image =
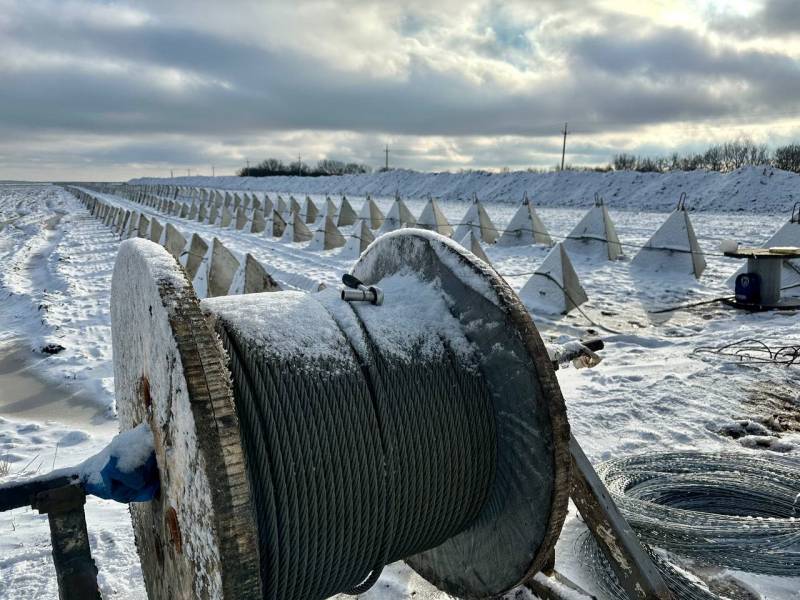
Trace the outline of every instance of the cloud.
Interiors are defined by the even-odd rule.
[[[435,169],[449,168],[550,166],[560,159],[559,127],[570,120],[572,163],[605,163],[614,151],[695,146],[698,132],[710,143],[734,121],[762,140],[797,130],[797,123],[785,121],[800,90],[800,64],[793,50],[741,45],[720,26],[719,14],[708,18],[707,26],[675,26],[674,21],[597,0],[563,2],[420,0],[407,2],[340,0],[201,2],[196,1],[112,3],[89,0],[0,0],[0,177],[19,176],[31,163],[58,172],[100,178],[107,172],[123,177],[170,167],[204,169],[212,163],[229,168],[273,154],[285,159],[301,153],[311,161],[327,156],[379,164],[382,144],[393,143],[400,166]],[[761,12],[776,11],[773,0]]]

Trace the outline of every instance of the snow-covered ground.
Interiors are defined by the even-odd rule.
[[[530,192],[550,233],[557,242],[582,218],[596,190],[604,194],[628,260],[661,224],[669,211],[683,190],[698,209],[690,216],[709,265],[699,281],[690,276],[631,270],[629,260],[611,262],[600,257],[573,252],[570,256],[589,300],[582,308],[594,321],[619,334],[600,331],[606,341],[602,364],[592,369],[558,371],[574,432],[593,461],[646,450],[738,448],[746,452],[771,452],[749,448],[772,440],[773,448],[800,456],[800,423],[796,368],[734,365],[692,350],[753,337],[775,346],[799,342],[800,322],[796,312],[748,314],[716,304],[655,316],[647,310],[726,295],[725,281],[740,265],[719,255],[718,242],[729,237],[747,244],[761,244],[786,221],[800,178],[776,171],[772,177],[751,169],[731,174],[676,174],[673,178],[635,174],[568,173],[575,189],[557,179],[560,174],[532,176]],[[0,357],[11,356],[0,372],[0,461],[6,456],[14,475],[77,463],[98,450],[114,433],[109,306],[110,280],[118,239],[65,190],[45,185],[0,186],[0,345]],[[322,201],[324,192],[346,191],[357,211],[369,191],[387,213],[395,190],[419,198],[427,192],[442,198],[441,208],[453,224],[464,216],[472,190],[487,201],[487,210],[499,230],[510,220],[525,185],[503,175],[468,174],[454,184],[455,176],[410,174],[401,171],[361,178],[338,178],[336,186],[321,179],[261,180],[220,178],[193,182],[225,188],[271,185],[269,191],[294,191]],[[316,252],[256,235],[170,217],[116,196],[102,195],[109,202],[155,215],[186,233],[216,236],[235,253],[252,252],[282,283],[311,291],[321,282],[334,286],[353,262],[336,251]],[[55,596],[46,518],[26,509],[0,515],[0,598]],[[87,507],[88,525],[105,595],[120,598],[144,598],[141,576],[125,507],[90,498]],[[494,267],[519,291],[548,252],[544,246],[493,246],[483,246]],[[364,598],[391,600],[403,598],[442,598],[406,569],[395,564]],[[562,341],[581,335],[593,326],[579,312],[559,319],[534,312],[534,318],[546,341]],[[591,589],[591,581],[580,566],[574,544],[583,527],[572,511],[558,547],[557,565]],[[8,374],[45,386],[54,395],[72,400],[40,402],[27,408],[24,396],[8,403],[2,398]],[[772,599],[796,598],[800,580],[736,575]],[[761,425],[738,439],[717,432],[736,430],[742,418]],[[66,349],[50,357],[39,352],[47,343],[59,343]],[[720,210],[725,189],[743,189]],[[410,199],[408,205],[417,217],[425,204],[423,199]],[[600,180],[608,189],[587,189]]]

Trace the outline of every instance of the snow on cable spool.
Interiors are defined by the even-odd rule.
[[[543,222],[536,211],[526,192],[523,198],[522,203],[508,225],[499,238],[498,243],[502,245],[524,245],[541,244],[552,246],[553,242]]]
[[[519,295],[525,305],[531,309],[534,315],[538,312],[543,312],[547,314],[566,314],[586,302],[588,298],[573,267],[563,243],[558,243],[548,254],[544,260],[520,291]]]
[[[347,198],[346,195],[342,195],[339,213],[336,225],[340,227],[351,225],[355,223],[358,216],[356,212]]]
[[[280,240],[283,243],[295,243],[308,241],[313,238],[312,232],[304,222],[299,212],[292,212],[290,215]]]
[[[478,197],[474,194],[472,203],[466,213],[462,220],[458,225],[453,236],[456,239],[463,239],[469,231],[474,230],[481,240],[488,244],[492,244],[496,242],[498,238],[498,231]]]
[[[357,226],[353,227],[351,234],[347,238],[347,242],[338,256],[346,258],[356,258],[374,241],[375,237],[372,231],[365,220],[361,220]]]
[[[413,214],[401,198],[397,195],[392,206],[387,214],[381,227],[378,234],[383,234],[406,227],[415,227],[417,222]]]
[[[689,274],[699,279],[706,265],[703,253],[700,248],[685,205],[686,196],[683,192],[676,208],[662,225],[636,255],[631,264],[638,269],[645,270],[655,273],[668,273]]]
[[[800,247],[800,203],[796,203],[793,209],[789,221],[779,228],[762,246],[763,248],[780,247]],[[800,260],[784,260],[781,276],[782,295],[790,297],[800,297]],[[740,274],[746,272],[746,264],[737,270],[726,282],[729,287],[734,288],[736,277]]]
[[[346,241],[340,230],[336,226],[331,216],[326,216],[324,220],[313,234],[313,239],[306,249],[316,251],[328,250],[341,247],[345,245]]]
[[[617,260],[623,256],[622,248],[617,235],[615,227],[602,198],[596,195],[594,207],[588,212],[568,235],[564,243],[570,252],[601,255],[609,260]]]
[[[461,245],[489,265],[492,264],[482,247],[480,241],[474,231],[475,230],[470,230],[464,238],[460,242]]]
[[[433,198],[429,196],[428,201],[423,210],[417,222],[417,227],[436,232],[442,235],[449,237],[453,236],[453,229],[438,204]]]
[[[370,195],[367,195],[366,199],[359,213],[359,219],[367,223],[368,227],[373,230],[377,230],[383,225],[385,218],[384,214],[371,197]]]

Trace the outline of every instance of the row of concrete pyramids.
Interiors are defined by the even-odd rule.
[[[160,244],[182,264],[199,298],[227,295],[279,291],[281,287],[262,264],[249,253],[239,256],[230,250],[215,236],[210,243],[196,233],[186,236],[171,223],[162,224],[155,218],[114,205],[80,189],[69,186],[65,188],[74,195],[86,206],[90,213],[116,232],[123,239],[138,237]]]
[[[187,192],[181,188],[158,186],[153,191],[146,186],[129,195],[140,202],[142,195],[167,193],[192,200],[186,209],[188,218],[240,229],[250,229],[254,232],[267,231],[284,241],[299,242],[311,241],[310,250],[325,250],[345,246],[347,254],[358,255],[374,238],[372,231],[382,234],[404,227],[416,227],[431,230],[459,241],[483,259],[488,259],[479,242],[505,245],[538,244],[552,245],[552,238],[527,195],[506,228],[502,231],[495,227],[483,204],[475,196],[462,220],[454,229],[435,200],[430,197],[418,220],[401,198],[397,197],[386,216],[369,195],[358,214],[344,195],[339,207],[327,196],[322,210],[308,195],[302,205],[291,195],[287,203],[279,194],[274,202],[265,194],[263,200],[254,195],[233,193],[193,188]],[[655,253],[677,260],[665,260],[655,268],[679,269],[678,263],[690,262],[688,271],[699,277],[706,265],[682,200],[679,207],[634,258],[634,263],[644,262]],[[596,199],[595,205],[568,235],[565,241],[571,250],[584,251],[591,247],[612,261],[623,255],[622,247],[607,209],[601,199]],[[338,227],[360,223],[348,241]]]

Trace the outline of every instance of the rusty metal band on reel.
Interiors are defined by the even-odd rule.
[[[114,362],[119,410],[124,429],[147,420],[153,429],[162,484],[161,498],[132,510],[147,588],[152,598],[213,597],[225,598],[322,599],[340,592],[361,592],[375,580],[386,563],[402,559],[441,590],[461,598],[490,598],[513,588],[542,568],[554,546],[565,515],[569,488],[568,422],[553,370],[531,319],[507,284],[492,270],[437,233],[407,230],[382,236],[365,251],[352,272],[368,286],[388,285],[384,306],[345,303],[331,290],[317,294],[282,292],[221,297],[198,302],[177,263],[160,248],[141,240],[124,243],[113,280],[114,348],[126,356]],[[425,312],[438,302],[445,310],[442,327],[425,320]],[[145,272],[150,280],[129,283],[126,276]]]

